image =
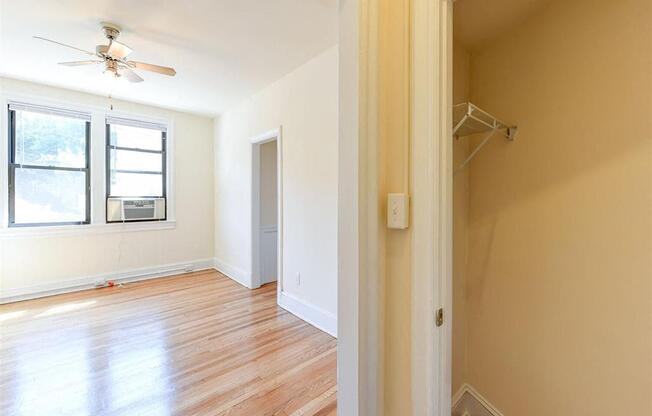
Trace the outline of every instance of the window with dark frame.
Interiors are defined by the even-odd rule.
[[[62,109],[18,103],[10,103],[8,107],[9,150],[8,167],[9,186],[8,223],[10,227],[90,224],[90,114]]]
[[[167,130],[165,126],[159,124],[109,117],[106,122],[106,199],[114,199],[161,198],[166,199],[167,195],[166,182],[167,169],[166,162],[166,142]]]

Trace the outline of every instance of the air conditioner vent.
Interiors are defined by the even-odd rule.
[[[139,221],[156,220],[165,220],[165,198],[109,198],[107,201],[107,222],[114,222]]]

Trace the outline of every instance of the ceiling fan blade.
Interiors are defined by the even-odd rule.
[[[123,59],[131,53],[133,50],[126,45],[122,43],[115,40],[111,40],[107,52],[108,55],[116,59]]]
[[[130,82],[135,83],[143,82],[145,80],[137,74],[135,72],[128,68],[122,68],[120,71],[120,75],[125,78]]]
[[[104,62],[105,61],[93,60],[90,60],[86,61],[80,61],[64,62],[60,62],[59,65],[70,66],[79,66],[93,64],[99,64]]]
[[[172,68],[151,64],[141,62],[133,61],[128,61],[129,65],[135,68],[144,70],[154,72],[165,75],[172,76],[176,75],[176,71]]]
[[[37,39],[53,43],[62,46],[73,49],[91,56],[96,56],[96,54],[76,47],[69,45],[56,41],[38,36],[33,36],[34,39]]]

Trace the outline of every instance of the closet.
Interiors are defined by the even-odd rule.
[[[636,414],[650,407],[650,371],[641,371],[641,366],[649,366],[649,342],[640,334],[649,334],[651,222],[652,134],[652,2],[648,0],[500,0],[456,0],[454,7],[453,78],[453,245],[452,416],[540,416]]]

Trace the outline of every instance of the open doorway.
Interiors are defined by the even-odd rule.
[[[280,130],[274,130],[252,140],[252,273],[252,287],[256,288],[266,284],[277,282],[278,292],[281,293],[281,220],[282,216],[281,203],[281,161]]]

